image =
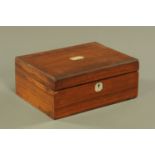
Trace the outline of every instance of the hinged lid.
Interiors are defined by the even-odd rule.
[[[65,48],[59,49],[33,54],[22,56],[16,58],[16,64],[20,65],[26,71],[35,79],[53,90],[58,90],[83,84],[98,80],[107,78],[131,72],[138,71],[138,60],[132,57],[128,56],[110,48],[104,46],[95,42],[91,43],[83,44]]]

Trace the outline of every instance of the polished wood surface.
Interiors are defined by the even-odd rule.
[[[25,71],[30,73],[34,78],[54,90],[58,90],[66,88],[71,87],[100,79],[102,79],[138,70],[138,61],[134,58],[107,47],[95,42],[89,43],[60,49],[42,52],[39,53],[22,56],[16,58],[16,63],[20,64],[20,65]],[[79,60],[75,61],[70,59],[70,58],[83,55],[84,59]]]
[[[61,118],[67,116],[84,111],[115,103],[129,99],[137,97],[138,93],[138,71],[139,65],[138,60],[97,43],[93,42],[94,43],[89,43],[61,49],[44,52],[22,56],[16,58],[16,93],[21,97],[39,109],[44,112],[49,116],[55,119]],[[97,82],[102,82],[104,88],[99,92],[95,92],[95,86]],[[72,57],[76,59],[80,59],[81,60],[71,60]],[[84,56],[84,60],[80,58]]]
[[[54,97],[55,107],[55,118],[59,118],[84,111],[91,109],[100,107],[115,103],[119,101],[121,101],[137,97],[138,93],[138,72],[134,72],[127,74],[123,75],[98,81],[103,83],[103,90],[100,92],[95,92],[94,87],[97,82],[94,82],[86,84],[80,86],[62,90],[56,93]]]

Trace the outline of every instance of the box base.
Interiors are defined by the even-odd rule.
[[[112,94],[105,96],[98,97],[93,99],[77,103],[71,104],[67,106],[56,109],[54,109],[54,108],[53,96],[50,96],[52,95],[47,93],[37,87],[33,85],[27,81],[24,81],[24,79],[21,79],[19,80],[19,77],[17,77],[18,83],[17,81],[16,86],[16,91],[17,95],[24,99],[24,100],[28,102],[35,107],[39,109],[50,117],[54,119],[57,119],[65,117],[82,112],[105,106],[118,103],[119,102],[135,98],[137,97],[137,93],[138,93],[137,87],[113,94]],[[21,83],[19,83],[19,81],[21,81]]]

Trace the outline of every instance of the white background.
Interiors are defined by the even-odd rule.
[[[74,25],[78,26],[89,25],[93,26],[96,25],[100,26],[107,25],[105,26],[114,25],[119,25],[123,26],[126,25],[130,26],[143,25],[154,25],[155,23],[154,17],[155,11],[154,6],[154,0],[0,0],[0,21],[1,25],[29,25],[27,26],[34,25],[47,25],[51,26],[52,25],[58,26],[70,25],[70,26]]]

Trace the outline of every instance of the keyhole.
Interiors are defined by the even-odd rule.
[[[103,83],[101,82],[99,82],[95,84],[95,92],[100,92],[103,88]]]

